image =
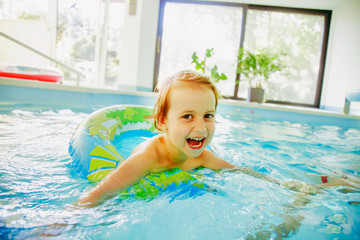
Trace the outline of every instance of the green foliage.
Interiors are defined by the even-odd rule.
[[[203,72],[201,73],[205,73],[205,60],[204,60],[200,62],[199,63],[199,58],[196,54],[196,52],[194,52],[192,56],[193,61],[191,62],[196,64],[195,68],[197,71],[200,70]]]
[[[227,76],[223,73],[219,74],[217,70],[217,65],[215,65],[211,70],[211,77],[215,80],[213,81],[218,82],[220,80],[226,80],[227,78]]]
[[[91,35],[93,36],[89,36],[83,37],[81,38],[72,45],[72,51],[71,56],[76,59],[85,59],[91,61],[94,59],[95,59],[95,43],[96,39],[95,35]]]
[[[38,13],[30,13],[25,11],[20,13],[19,13],[17,17],[18,19],[31,20],[42,20],[46,18],[42,15]]]
[[[207,58],[210,58],[213,54],[213,48],[209,49],[206,49],[204,58],[202,59],[204,60],[200,60],[195,51],[192,56],[192,63],[196,64],[195,65],[195,68],[197,71],[201,69],[202,73],[207,74],[206,62]],[[210,69],[210,74],[215,83],[219,82],[221,80],[226,80],[227,78],[227,76],[223,73],[219,74],[217,65],[215,65]]]
[[[241,74],[242,79],[246,79],[250,82],[250,86],[253,87],[255,82],[255,88],[262,88],[263,83],[269,80],[271,74],[275,72],[283,70],[286,67],[284,63],[280,58],[285,54],[271,53],[264,49],[260,50],[256,53],[252,53],[241,48],[238,55],[238,62],[237,73]]]

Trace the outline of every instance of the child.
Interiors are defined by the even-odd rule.
[[[129,158],[105,178],[95,187],[78,200],[77,205],[88,207],[95,206],[99,204],[106,198],[137,183],[143,177],[148,174],[178,168],[184,171],[188,171],[200,167],[204,167],[215,170],[224,169],[233,169],[279,184],[283,183],[270,177],[262,175],[248,168],[240,168],[218,157],[205,147],[211,142],[215,129],[215,116],[218,104],[219,94],[216,88],[209,78],[193,71],[182,71],[167,80],[161,88],[154,109],[154,119],[155,127],[163,133],[144,142],[135,148]],[[304,186],[293,183],[289,183],[286,187],[296,190],[300,190]]]
[[[158,172],[178,168],[184,171],[188,171],[202,166],[208,168],[215,170],[226,168],[234,168],[235,166],[221,159],[205,148],[211,142],[215,129],[215,115],[219,97],[219,93],[209,78],[193,71],[183,71],[168,79],[161,88],[154,109],[154,121],[156,128],[163,133],[152,138],[144,142],[135,148],[130,157],[104,179],[100,183],[77,202],[78,205],[91,206],[99,204],[102,198],[106,195],[126,189],[138,182],[141,178],[150,173]]]

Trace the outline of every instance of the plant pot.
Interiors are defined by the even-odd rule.
[[[248,90],[248,94],[247,101],[252,102],[263,103],[264,101],[264,89],[260,88],[249,88]]]

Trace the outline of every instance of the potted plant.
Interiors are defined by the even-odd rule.
[[[197,70],[201,70],[203,74],[207,73],[207,70],[210,70],[210,74],[215,83],[219,82],[221,80],[226,80],[227,78],[227,76],[223,73],[218,73],[218,69],[216,64],[212,68],[208,68],[206,65],[206,60],[212,56],[213,54],[213,48],[209,49],[206,49],[204,58],[202,59],[204,60],[199,60],[199,58],[196,53],[196,52],[193,53],[192,58],[193,61],[191,62],[195,64],[195,69]]]
[[[271,75],[275,72],[280,71],[285,68],[285,64],[283,62],[280,57],[285,54],[271,53],[264,49],[257,51],[257,53],[252,53],[241,48],[239,51],[238,60],[237,73],[240,74],[240,80],[248,80],[250,86],[247,100],[251,102],[256,102],[260,103],[264,102],[264,91],[263,87],[264,83],[268,81]]]

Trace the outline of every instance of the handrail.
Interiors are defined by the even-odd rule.
[[[352,101],[360,101],[360,89],[356,89],[358,90],[352,90],[345,93],[345,101],[343,110],[344,114],[349,114],[350,112],[350,105]]]
[[[84,74],[77,70],[72,68],[57,60],[47,55],[42,53],[35,49],[19,41],[4,33],[0,31],[0,35],[9,40],[21,46],[26,48],[31,51],[59,65],[76,74],[77,74],[77,84],[79,84],[80,77],[86,77]]]

